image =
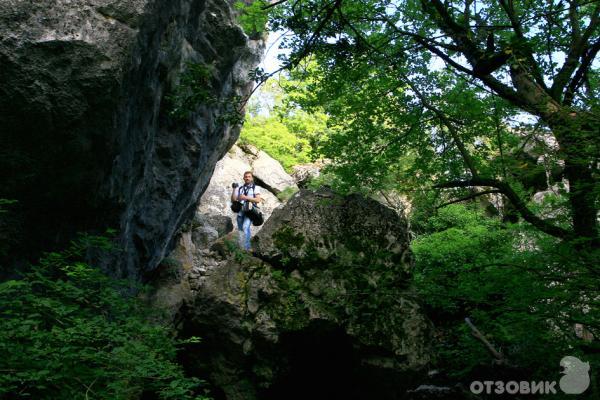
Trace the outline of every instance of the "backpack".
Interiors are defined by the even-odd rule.
[[[235,213],[238,213],[242,208],[242,203],[238,201],[232,201],[231,208],[230,206],[231,210]]]
[[[244,215],[248,217],[251,221],[254,226],[259,226],[263,224],[264,220],[263,214],[262,213],[258,207],[258,206],[255,205],[252,207],[248,209],[250,210],[244,211]]]

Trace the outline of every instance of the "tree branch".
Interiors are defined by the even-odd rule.
[[[584,81],[586,74],[599,51],[600,51],[600,40],[597,40],[588,50],[586,54],[583,57],[580,65],[573,78],[568,86],[565,90],[564,97],[564,101],[565,105],[571,105],[574,98],[577,90],[581,85]]]
[[[484,195],[491,194],[499,194],[503,193],[499,190],[487,190],[485,191],[477,192],[470,195],[444,203],[436,207],[436,209],[439,209],[447,206],[453,204],[473,199],[474,198]]]
[[[564,63],[560,70],[557,74],[551,87],[550,92],[553,98],[560,102],[560,97],[568,83],[570,78],[578,66],[580,58],[585,54],[589,39],[600,23],[600,3],[598,3],[595,8],[590,18],[589,24],[585,31],[580,35],[578,26],[575,31],[572,26],[572,38],[568,54]]]
[[[501,5],[508,17],[511,23],[511,25],[517,37],[522,41],[527,43],[527,39],[523,33],[521,24],[517,17],[512,1],[500,0]],[[529,46],[523,46],[520,50],[524,52],[528,62],[531,66],[531,71],[536,82],[545,90],[547,89],[540,68],[531,51]]]
[[[262,10],[266,10],[272,8],[276,6],[284,3],[288,1],[289,0],[279,0],[265,6],[261,7]]]
[[[291,69],[300,63],[309,53],[315,41],[319,36],[333,15],[335,11],[341,4],[343,0],[335,0],[333,4],[329,4],[329,7],[322,8],[319,12],[323,10],[327,10],[325,17],[321,21],[308,40],[306,41],[298,55],[292,60],[291,60],[281,69]]]
[[[457,44],[463,48],[462,52],[473,65],[474,63],[483,56],[483,52],[469,39],[470,30],[465,26],[458,24],[453,18],[446,5],[439,0],[420,0],[426,13],[433,17],[433,19],[438,21],[438,24],[442,30],[451,35]]]
[[[424,9],[433,19],[438,21],[438,25],[440,29],[452,37],[462,53],[473,67],[473,71],[468,69],[454,61],[446,54],[436,47],[422,40],[419,42],[430,51],[438,56],[457,70],[468,74],[482,81],[490,88],[503,98],[527,111],[538,114],[536,107],[525,100],[521,94],[492,76],[491,73],[505,63],[504,58],[500,57],[502,52],[495,53],[490,57],[486,58],[484,52],[477,48],[476,44],[469,38],[470,31],[465,27],[460,25],[453,20],[445,5],[439,0],[433,0],[429,2],[421,0]],[[497,58],[500,64],[490,68],[476,68],[485,63],[489,63]],[[416,37],[415,40],[420,41]]]
[[[494,179],[486,178],[471,178],[473,179],[444,182],[434,185],[434,188],[450,188],[465,187],[484,186],[493,187],[499,190],[502,194],[508,198],[523,218],[541,231],[557,238],[566,239],[572,236],[572,232],[568,230],[550,223],[538,217],[529,209],[521,198],[517,194],[510,185],[505,182]]]
[[[576,0],[568,0],[569,4],[569,18],[571,26],[571,31],[572,41],[574,42],[579,40],[581,35],[579,26],[580,20],[577,8],[578,5]]]
[[[489,341],[485,337],[471,321],[469,318],[465,318],[465,321],[471,330],[474,337],[475,337],[483,343],[487,349],[493,356],[499,364],[507,365],[508,363],[505,357],[493,347]]]
[[[457,131],[446,115],[440,110],[432,104],[406,76],[402,76],[409,86],[415,93],[423,105],[434,113],[447,128],[451,135],[466,165],[473,177],[477,177],[478,175],[474,162],[461,139]]]

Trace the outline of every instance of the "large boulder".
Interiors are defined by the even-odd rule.
[[[292,177],[288,175],[280,163],[261,150],[256,155],[252,162],[253,172],[255,176],[262,184],[266,188],[271,192],[275,194],[278,194],[282,192],[287,188],[297,188],[296,183]]]
[[[264,41],[249,39],[237,23],[233,0],[43,0],[37,1],[5,0],[0,5],[0,175],[0,197],[20,200],[14,212],[21,220],[27,242],[21,248],[28,253],[63,245],[77,231],[103,231],[107,226],[119,230],[118,257],[104,260],[116,275],[138,277],[141,272],[153,270],[173,246],[174,235],[180,226],[193,215],[198,199],[207,185],[216,163],[239,137],[239,127],[227,123],[237,104],[231,99],[249,94],[253,84],[247,74],[259,63]],[[172,113],[178,97],[186,93],[178,85],[182,76],[194,70],[201,72],[207,95],[176,118]]]
[[[193,242],[197,248],[203,249],[207,248],[219,238],[233,231],[234,226],[230,217],[226,216],[211,214],[202,214],[197,212],[192,222],[189,230],[191,230]]]
[[[194,229],[201,226],[210,226],[214,228],[217,233],[217,238],[225,235],[232,231],[234,227],[230,218],[226,216],[209,214],[204,214],[197,212],[193,220],[192,225]]]
[[[406,221],[393,211],[372,200],[358,196],[343,197],[324,189],[317,192],[301,191],[286,204],[276,210],[254,243],[254,255],[238,249],[234,232],[217,239],[209,249],[191,246],[184,240],[172,257],[186,265],[184,274],[190,289],[175,321],[183,335],[201,335],[202,343],[183,352],[183,360],[190,370],[205,371],[216,392],[228,400],[266,398],[362,398],[397,399],[423,382],[431,354],[429,345],[430,325],[410,287],[406,272],[412,265],[406,231]],[[325,396],[322,391],[324,386],[332,396]],[[186,285],[169,283],[178,289]],[[317,243],[325,243],[320,251]],[[314,244],[318,255],[312,254]]]
[[[284,265],[294,268],[344,262],[365,263],[380,263],[398,268],[404,274],[408,273],[412,264],[412,254],[409,248],[409,235],[407,221],[393,210],[372,199],[358,195],[342,196],[338,195],[328,188],[322,188],[317,191],[301,190],[291,198],[285,208],[276,209],[262,229],[253,240],[253,246],[256,254],[261,258],[277,264]]]

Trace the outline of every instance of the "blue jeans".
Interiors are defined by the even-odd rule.
[[[238,214],[237,218],[237,222],[239,233],[239,241],[240,245],[243,249],[250,250],[250,246],[251,232],[250,228],[251,226],[251,219],[243,215]]]

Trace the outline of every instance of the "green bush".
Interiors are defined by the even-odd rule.
[[[528,229],[521,225],[506,225],[497,219],[485,217],[480,209],[458,205],[452,205],[441,209],[422,226],[429,232],[414,240],[412,246],[416,259],[414,283],[438,328],[438,352],[440,364],[459,377],[470,374],[483,364],[490,364],[491,358],[483,344],[474,338],[463,320],[469,316],[491,343],[512,363],[532,372],[533,376],[545,379],[558,376],[560,359],[569,354],[598,365],[598,343],[584,340],[575,334],[575,323],[582,324],[598,338],[600,323],[599,314],[594,311],[600,306],[597,289],[600,284],[595,263],[599,255],[583,252],[555,239]]]
[[[213,70],[212,66],[199,63],[188,62],[185,69],[181,74],[179,84],[174,87],[172,92],[166,98],[170,106],[169,116],[181,120],[187,119],[201,104],[215,104],[217,100],[212,93],[212,80]]]
[[[199,62],[188,62],[179,77],[179,82],[169,92],[165,97],[169,116],[175,120],[180,121],[184,121],[191,117],[202,105],[212,107],[218,110],[216,122],[220,124],[240,125],[243,121],[243,114],[241,113],[242,101],[241,96],[235,94],[222,99],[219,99],[215,94],[216,90],[214,86],[215,67],[211,64],[206,64]]]
[[[277,197],[280,201],[285,202],[289,200],[293,195],[299,191],[298,187],[291,186],[286,188],[283,191],[278,194],[277,193]]]
[[[136,399],[143,395],[153,395],[163,399],[207,399],[194,393],[202,383],[199,379],[185,377],[181,367],[175,361],[177,346],[188,341],[177,341],[168,328],[153,322],[152,314],[140,299],[124,295],[129,287],[127,282],[109,278],[105,274],[81,261],[81,255],[91,246],[108,248],[108,239],[83,236],[62,253],[49,253],[19,280],[10,280],[0,283],[0,387],[0,397],[46,399]]]

